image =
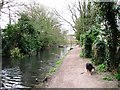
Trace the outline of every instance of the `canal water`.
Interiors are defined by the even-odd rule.
[[[48,72],[49,72],[50,68],[55,66],[55,62],[59,60],[67,53],[70,48],[70,46],[65,46],[64,48],[60,48],[56,47],[48,49],[43,51],[37,56],[35,56],[27,57],[22,60],[10,60],[6,58],[2,58],[2,71],[1,73],[2,77],[1,75],[2,81],[1,79],[2,87],[4,86],[4,88],[29,88],[33,87],[36,83],[36,77],[41,84],[42,82],[42,81],[45,77]]]

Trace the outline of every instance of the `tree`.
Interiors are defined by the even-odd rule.
[[[30,24],[28,16],[24,14],[21,14],[21,18],[19,19],[17,24],[12,24],[14,25],[8,24],[9,25],[5,28],[7,29],[3,29],[2,40],[3,55],[7,55],[10,56],[10,50],[11,50],[18,47],[19,50],[20,48],[20,52],[24,54],[30,54],[33,50],[34,52],[35,47],[34,44],[35,46],[34,38],[35,32],[33,26]]]
[[[120,33],[117,27],[118,27],[117,24],[117,14],[119,13],[117,9],[116,8],[116,3],[114,2],[106,2],[108,3],[104,2],[100,2],[99,5],[101,12],[101,16],[103,20],[103,21],[105,24],[105,32],[107,36],[108,49],[109,53],[108,65],[110,70],[114,70],[114,69],[118,68],[119,64],[119,59],[116,58],[117,52],[118,51],[117,48],[118,46],[119,48],[118,44],[118,40],[120,37]]]
[[[44,9],[46,8],[40,8],[40,6],[38,5],[32,5],[24,11],[25,12],[20,13],[20,18],[19,18],[17,23],[15,24],[10,24],[2,31],[3,33],[3,53],[9,56],[10,56],[10,51],[14,52],[14,50],[16,50],[15,53],[18,49],[22,54],[26,55],[29,55],[34,52],[36,51],[36,53],[40,52],[41,49],[59,44],[62,42],[64,42],[64,37],[62,35],[60,27],[59,22],[54,16],[55,15],[50,15],[52,14]],[[5,52],[9,51],[8,52],[8,53]],[[18,55],[20,55],[19,53]]]
[[[82,34],[90,29],[92,25],[96,23],[96,19],[97,11],[98,10],[95,5],[91,2],[89,2],[89,0],[88,1],[88,5],[87,2],[83,1],[85,2],[79,1],[75,4],[69,5],[68,6],[68,11],[69,11],[71,16],[72,22],[71,22],[68,20],[67,20],[56,11],[55,10],[56,15],[60,18],[59,19],[69,24],[75,32],[77,40],[80,40],[80,34]]]
[[[27,13],[31,18],[31,22],[37,32],[39,32],[38,37],[41,39],[43,46],[50,46],[54,44],[54,45],[60,42],[58,41],[63,40],[63,37],[61,37],[62,35],[60,27],[61,26],[59,22],[54,13],[55,12],[51,12],[47,10],[48,9],[43,6],[35,3],[33,4],[29,5],[31,6],[26,7],[25,13]],[[57,38],[58,37],[60,38]]]

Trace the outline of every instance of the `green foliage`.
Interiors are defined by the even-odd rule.
[[[96,39],[94,42],[92,50],[92,60],[94,63],[94,64],[98,65],[103,63],[106,59],[106,46],[104,41],[99,39]]]
[[[105,62],[110,71],[114,70],[119,69],[118,66],[120,64],[119,55],[120,50],[119,48],[120,34],[118,29],[117,20],[120,19],[119,16],[120,16],[119,11],[118,4],[117,6],[115,2],[107,2],[109,3],[103,2],[97,2],[97,3],[94,7],[94,3],[92,7],[90,3],[89,3],[86,5],[84,1],[82,8],[83,8],[80,12],[80,17],[76,20],[75,27],[77,31],[76,33],[76,37],[79,38],[81,47],[84,47],[84,53],[85,57],[91,57],[91,45],[93,49],[92,54],[92,61],[96,64],[101,64]],[[90,12],[94,12],[93,14]],[[94,16],[94,18],[91,17]],[[97,37],[100,36],[100,38]],[[97,8],[99,9],[96,9]],[[91,10],[92,9],[94,10]],[[97,11],[99,12],[96,12]]]
[[[58,65],[62,64],[61,63],[61,60],[59,60],[55,63]]]
[[[50,14],[52,13],[46,11],[46,10],[42,8],[37,6],[34,6],[30,5],[32,6],[31,9],[24,11],[26,13],[21,13],[17,23],[12,25],[8,25],[5,29],[2,30],[2,43],[3,55],[10,56],[11,54],[10,50],[12,49],[13,51],[17,46],[20,50],[20,53],[23,53],[25,55],[30,55],[34,52],[36,52],[38,54],[42,48],[47,47],[49,47],[55,45],[60,44],[64,42],[65,42],[65,34],[63,33],[61,33],[60,24],[59,26],[59,22],[54,16]]]
[[[84,49],[84,53],[85,57],[90,58],[91,57],[92,47],[92,40],[90,36],[88,35],[85,36]]]
[[[22,53],[20,53],[20,49],[17,47],[15,48],[11,50],[10,51],[12,60],[13,59],[22,59],[24,57]]]
[[[76,36],[76,39],[79,40],[80,40],[81,33],[82,34],[83,34],[87,31],[89,31],[92,26],[96,24],[96,17],[97,9],[95,5],[93,4],[92,6],[91,2],[87,2],[89,3],[87,5],[85,1],[83,4],[83,6],[82,4],[79,8],[80,15],[79,18],[76,19],[75,24],[76,34],[75,32]]]
[[[5,30],[4,28],[2,31],[3,35],[2,33],[2,55],[6,55],[9,56],[10,54],[10,52],[11,48],[15,46],[16,45],[15,42],[16,42],[15,38],[17,38],[17,34],[14,32],[17,32],[17,25],[12,25],[8,24],[8,25]]]
[[[108,76],[104,77],[103,76],[103,80],[112,81],[112,77]]]
[[[35,41],[36,37],[35,38],[36,32],[34,28],[30,22],[30,20],[27,14],[21,14],[21,17],[18,21],[18,27],[19,27],[18,31],[20,32],[20,36],[18,37],[20,37],[19,41],[18,46],[21,50],[21,52],[25,54],[29,54],[33,51],[35,51],[36,46],[35,42],[36,43]]]
[[[117,8],[117,6],[115,2],[106,2],[108,3],[104,2],[99,2],[98,5],[100,10],[100,14],[99,14],[102,19],[101,22],[104,23],[105,23],[105,33],[107,37],[106,39],[107,39],[108,48],[107,52],[108,50],[108,59],[109,59],[107,64],[108,64],[110,72],[111,71],[117,68],[118,68],[119,62],[119,61],[116,56],[117,55],[117,51],[118,43],[120,36],[119,38],[120,34],[119,36],[119,31],[117,27],[118,27],[117,24],[117,20],[119,17],[119,12]]]
[[[33,27],[30,23],[30,19],[28,15],[27,14],[23,14],[22,12],[21,16],[22,17],[18,19],[18,25],[21,32],[29,35],[33,35],[35,32],[34,28]]]
[[[57,44],[64,43],[65,41],[65,36],[64,38],[65,34],[63,33],[61,33],[60,24],[57,18],[55,18],[55,14],[54,16],[53,12],[50,12],[45,8],[37,4],[33,4],[35,5],[31,5],[29,9],[25,10],[26,13],[30,15],[31,19],[30,17],[30,21],[34,28],[37,33],[37,36],[42,43],[39,44],[43,46],[42,47],[52,46]]]
[[[62,62],[62,60],[58,60],[57,62],[56,60],[55,66],[50,68],[50,70],[48,74],[49,75],[51,75],[56,72],[57,68],[59,67]]]
[[[95,41],[98,35],[100,35],[100,29],[99,25],[95,26],[92,26],[88,32],[87,32],[90,36],[93,42]]]
[[[49,74],[51,74],[55,73],[56,69],[55,67],[53,68],[51,68]]]
[[[118,73],[114,75],[117,80],[120,81],[120,73]]]
[[[106,66],[106,65],[102,63],[103,64],[99,64],[97,68],[98,71],[101,72],[105,72],[107,67]]]
[[[21,53],[26,54],[30,54],[28,53],[32,52],[33,48],[35,48],[34,41],[34,37],[35,33],[34,29],[30,23],[29,24],[29,19],[27,15],[23,14],[22,13],[20,18],[21,19],[19,19],[17,24],[12,25],[8,25],[6,28],[6,29],[3,30],[3,53],[6,55],[10,55],[10,50],[15,48],[17,47],[19,48]],[[9,52],[7,53],[4,52]]]
[[[83,46],[84,45],[85,35],[86,34],[81,34],[80,37],[80,45]]]
[[[80,42],[81,46],[85,47],[84,48],[84,51],[83,52],[86,58],[87,57],[91,57],[92,53],[92,45],[94,41],[95,41],[97,37],[100,33],[99,31],[99,27],[95,26],[97,27],[93,26],[92,26],[89,31],[85,32],[85,33],[80,35]]]
[[[80,51],[80,57],[84,57],[84,51]]]

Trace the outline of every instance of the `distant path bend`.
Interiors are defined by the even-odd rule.
[[[103,75],[98,74],[94,74],[91,76],[88,75],[85,70],[85,66],[86,62],[91,62],[87,59],[84,59],[79,56],[81,48],[79,46],[75,46],[77,47],[74,47],[64,59],[58,71],[53,76],[48,84],[47,88],[114,88],[116,87],[117,89],[117,82],[115,81],[108,81],[102,80],[103,76]],[[83,73],[84,72],[86,73]],[[81,74],[82,73],[84,74]]]

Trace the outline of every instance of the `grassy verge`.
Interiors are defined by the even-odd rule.
[[[56,61],[55,66],[50,68],[49,73],[46,75],[50,77],[51,76],[57,71],[60,66],[61,66],[62,62],[69,52],[70,50],[60,59],[61,60]]]
[[[80,54],[79,56],[83,58],[84,58],[84,53],[81,49]]]
[[[116,79],[112,76],[106,76],[101,79],[108,81],[113,81],[113,79]]]

